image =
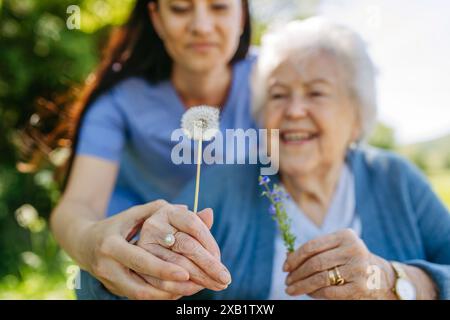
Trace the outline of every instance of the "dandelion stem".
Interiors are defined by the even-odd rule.
[[[196,184],[195,190],[194,207],[194,213],[197,213],[198,205],[198,200],[200,181],[200,174],[202,158],[202,139],[199,139],[198,142],[198,146],[197,165]]]

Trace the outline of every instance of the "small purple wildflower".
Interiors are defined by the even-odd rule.
[[[269,177],[265,176],[260,177],[262,176],[260,176],[259,179],[259,185],[261,185],[268,184],[270,181]]]
[[[269,213],[272,215],[276,215],[276,209],[274,205],[272,203],[269,208]]]
[[[269,212],[272,217],[277,223],[279,229],[282,235],[284,243],[288,251],[289,252],[293,252],[296,238],[292,233],[290,229],[291,222],[285,210],[282,199],[286,198],[289,196],[275,183],[272,191],[269,186],[270,179],[266,176],[259,176],[259,185],[265,189],[262,193],[262,195],[268,198],[270,202]]]

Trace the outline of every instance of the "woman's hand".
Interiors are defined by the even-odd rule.
[[[93,223],[83,231],[80,245],[83,249],[84,263],[88,272],[97,278],[111,292],[119,296],[125,296],[131,299],[178,299],[181,295],[163,290],[146,282],[140,275],[162,279],[166,281],[188,281],[189,273],[183,268],[173,263],[164,260],[127,241],[130,233],[150,216],[157,213],[161,210],[165,212],[171,212],[175,207],[162,200],[158,200],[144,205],[134,207],[110,218]]]
[[[206,209],[196,215],[184,206],[165,206],[147,219],[142,227],[138,245],[162,260],[179,265],[189,272],[189,281],[172,281],[158,277],[146,275],[141,275],[145,280],[154,286],[162,290],[185,296],[191,295],[205,288],[216,291],[225,290],[231,281],[230,273],[220,261],[220,250],[209,230],[212,225],[213,215],[211,209]],[[175,242],[171,247],[163,241],[168,234],[174,234]]]
[[[286,292],[292,296],[307,294],[316,299],[396,299],[395,295],[392,291],[395,281],[395,275],[389,262],[371,253],[353,230],[347,229],[311,240],[289,255],[283,269],[289,273],[286,281],[287,287]],[[331,285],[329,271],[338,266],[339,273],[346,282],[342,285]],[[374,286],[369,277],[373,274],[374,270],[380,270],[380,283]]]

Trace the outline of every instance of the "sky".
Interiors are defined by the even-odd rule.
[[[429,140],[450,133],[450,1],[446,0],[320,0],[313,10],[318,14],[323,15],[347,25],[358,31],[369,45],[369,52],[378,69],[378,94],[379,120],[394,128],[397,142],[405,144]],[[286,19],[290,16],[299,15],[299,11],[310,10],[308,4],[316,2],[311,0],[284,0],[280,1],[262,0],[255,0],[259,9],[272,1],[274,7],[269,10],[259,10],[269,17],[276,11],[278,18]],[[287,10],[281,10],[282,2]]]

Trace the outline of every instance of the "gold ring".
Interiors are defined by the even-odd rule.
[[[345,280],[344,279],[341,275],[338,268],[336,266],[333,270],[336,277],[336,281],[335,285],[339,285],[337,286],[343,285],[345,284]]]
[[[336,276],[334,270],[330,269],[329,271],[328,269],[328,278],[330,282],[330,285],[334,286],[334,284],[335,286],[337,282]]]

